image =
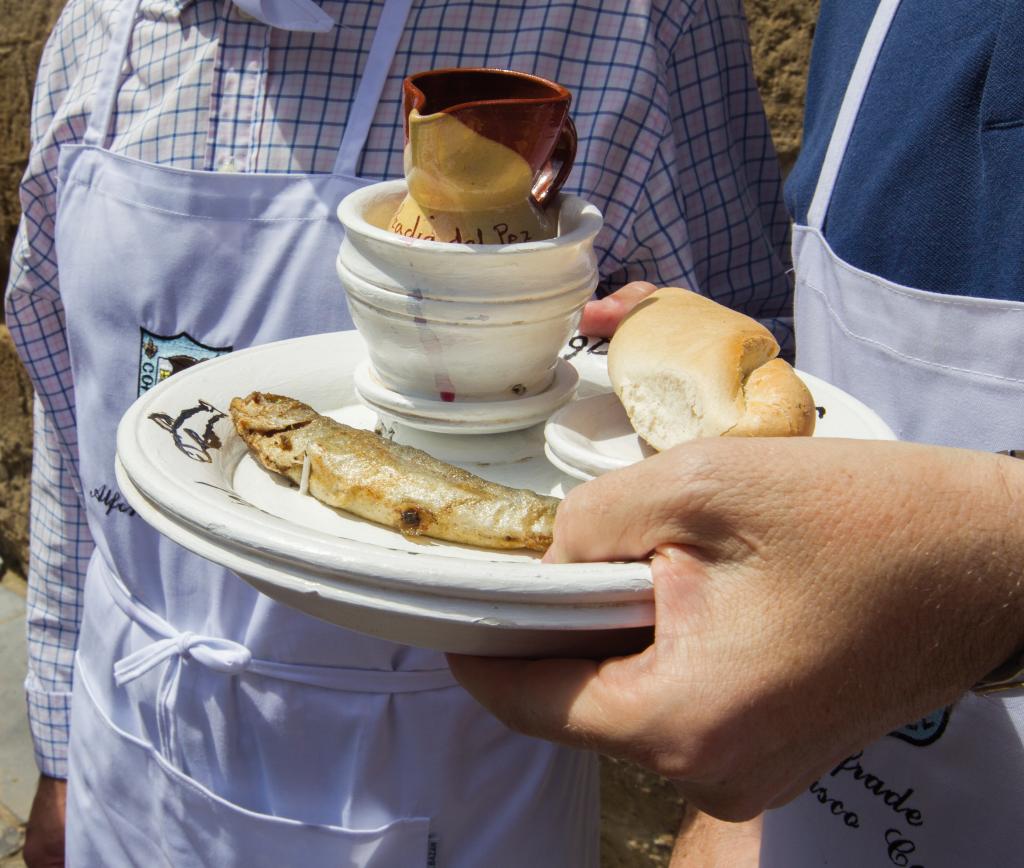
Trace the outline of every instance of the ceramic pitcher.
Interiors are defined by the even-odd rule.
[[[504,244],[526,242],[555,237],[558,215],[549,207],[570,172],[576,151],[576,131],[569,114],[571,95],[566,88],[538,76],[506,70],[479,68],[455,68],[429,71],[408,77],[404,82],[405,150],[404,155],[408,194],[389,223],[390,231],[412,238],[471,244]]]

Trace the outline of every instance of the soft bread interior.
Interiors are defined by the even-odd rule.
[[[663,372],[651,376],[624,380],[616,391],[637,433],[654,448],[662,450],[677,442],[701,437],[704,426],[704,403],[693,380],[670,372]]]
[[[692,438],[714,436],[778,436],[812,433],[815,414],[810,394],[788,364],[776,358],[779,347],[771,333],[757,321],[687,290],[672,287],[660,289],[635,308],[621,323],[609,347],[608,365],[611,382],[638,434],[655,449],[663,450]]]

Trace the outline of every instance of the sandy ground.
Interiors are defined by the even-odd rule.
[[[669,865],[674,839],[684,813],[684,803],[670,783],[631,764],[603,758],[601,781],[602,811],[602,868],[635,868]]]

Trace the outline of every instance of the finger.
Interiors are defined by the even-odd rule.
[[[570,491],[557,509],[552,544],[544,557],[548,563],[565,563],[612,560],[631,560],[646,557],[653,547],[647,543],[642,533],[651,523],[647,518],[653,502],[644,496],[650,491],[646,462],[641,462],[617,471],[604,474]]]
[[[808,790],[816,778],[812,777],[806,780],[800,779],[790,784],[766,804],[766,808],[771,809],[779,808],[784,806]]]
[[[646,471],[637,464],[615,472],[604,474],[571,490],[559,505],[556,514],[552,543],[542,559],[547,563],[568,563],[611,560],[631,560],[645,557],[651,550],[641,542],[629,538],[635,522],[630,520],[629,506],[637,492],[644,490],[643,479]]]
[[[662,656],[667,652],[666,643],[672,642],[673,667],[689,667],[688,647],[697,643],[707,627],[708,601],[704,593],[705,587],[710,580],[708,565],[685,547],[671,544],[661,544],[657,548],[651,562],[652,581],[654,587],[656,636]],[[690,676],[698,675],[695,670]]]
[[[678,451],[653,456],[622,469],[604,474],[570,491],[557,510],[552,543],[545,557],[547,563],[557,563],[643,559],[660,543],[691,543],[696,540],[691,534],[682,539],[678,533],[688,511],[687,464],[690,457],[685,453]]]
[[[758,785],[747,781],[739,781],[735,783],[708,785],[687,781],[677,782],[677,788],[688,804],[716,819],[732,823],[740,823],[749,821],[760,815],[765,809],[768,798],[765,793],[759,790]]]
[[[736,822],[746,820],[766,810],[782,807],[807,791],[814,781],[823,773],[818,764],[801,763],[799,756],[787,751],[778,757],[774,757],[761,768],[755,765],[735,770],[714,784],[691,781],[677,781],[677,788],[686,800],[703,811],[720,819]]]
[[[737,764],[726,763],[719,755],[710,768],[718,770],[706,780],[687,779],[675,781],[676,788],[686,801],[704,812],[721,820],[732,822],[741,822],[751,819],[766,810],[784,805],[803,792],[815,777],[796,755],[789,754],[786,762],[774,757],[763,765],[755,761]],[[744,749],[740,748],[740,755],[744,756]]]
[[[532,661],[448,655],[449,666],[456,678],[481,704],[512,729],[528,735],[578,748],[596,750],[612,755],[626,757],[630,755],[636,718],[650,704],[639,698],[635,686],[644,681],[636,674],[638,657],[618,658],[600,663],[587,660],[546,660]]]
[[[625,285],[614,293],[600,300],[589,302],[584,309],[579,328],[580,332],[589,336],[610,338],[625,315],[644,299],[657,289],[653,283],[637,281]]]
[[[803,793],[810,789],[818,780],[828,776],[829,772],[843,765],[847,759],[857,756],[863,749],[863,741],[859,739],[853,742],[849,742],[840,750],[826,738],[828,750],[827,755],[821,751],[822,744],[813,744],[808,752],[808,740],[801,740],[801,753],[809,753],[802,765],[792,762],[792,752],[789,753],[790,761],[786,770],[787,776],[778,775],[779,779],[786,781],[786,785],[778,787],[775,796],[765,806],[772,809],[784,806]]]

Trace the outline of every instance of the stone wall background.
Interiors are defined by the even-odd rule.
[[[6,287],[10,251],[20,214],[17,191],[28,147],[28,123],[33,79],[44,41],[65,0],[0,0],[0,251],[0,275]],[[746,0],[755,66],[783,170],[791,166],[799,148],[805,74],[818,0]],[[627,764],[606,761],[602,767],[603,829],[603,868],[667,865],[683,806],[670,785]],[[0,574],[23,578],[27,564],[27,517],[31,446],[31,388],[15,354],[6,327],[0,324]]]
[[[28,123],[34,77],[45,39],[64,4],[64,0],[0,0],[0,168],[0,276],[6,285],[12,243],[20,215],[17,187],[24,168],[28,142]],[[0,574],[4,567],[23,576],[27,561],[27,513],[31,447],[31,389],[12,348],[6,327],[0,325]]]
[[[773,138],[783,170],[787,172],[795,160],[800,147],[806,75],[819,0],[744,0],[750,29],[753,60],[759,87],[771,126]]]

